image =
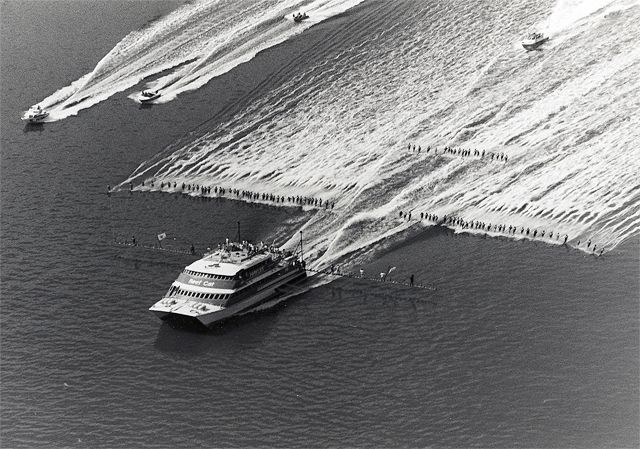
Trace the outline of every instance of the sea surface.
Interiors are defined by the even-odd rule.
[[[390,447],[631,448],[640,446],[640,156],[640,46],[640,3],[633,1],[453,2],[408,0],[66,1],[0,2],[0,448]],[[332,265],[350,277],[314,276],[305,293],[202,332],[169,327],[147,310],[194,257],[186,253],[192,244],[198,253],[239,233],[243,239],[296,247],[301,233],[309,267],[320,270]],[[324,199],[332,209],[181,191],[182,183]],[[420,213],[518,227],[515,233],[420,219]],[[25,127],[20,113],[36,102],[52,112],[46,124]],[[538,29],[552,37],[539,51],[525,52],[518,43],[526,32]],[[150,107],[141,107],[135,96],[143,88],[160,89],[164,95]],[[290,14],[306,10],[311,19],[294,25]],[[444,147],[472,150],[469,157],[442,151]],[[153,249],[161,232],[164,251]]]

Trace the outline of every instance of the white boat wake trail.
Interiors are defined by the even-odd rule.
[[[204,0],[182,6],[170,14],[128,35],[111,50],[96,66],[93,71],[37,103],[51,112],[47,121],[57,121],[77,114],[80,110],[88,108],[136,85],[146,78],[170,70],[169,74],[147,84],[145,88],[162,90],[162,96],[155,103],[170,101],[181,93],[199,88],[212,79],[251,59],[259,52],[300,33],[314,24],[343,12],[364,0]],[[308,12],[311,18],[296,25],[291,19],[291,14],[300,10]],[[130,98],[135,99],[137,93],[131,93]]]
[[[576,17],[566,19],[564,29],[549,11],[555,35],[542,51],[526,52],[515,44],[525,30],[518,14],[527,5],[511,5],[484,11],[487,20],[477,21],[478,6],[460,2],[455,7],[406,2],[391,5],[378,2],[361,9],[348,30],[328,38],[337,40],[320,62],[292,75],[289,81],[254,101],[244,111],[177,150],[143,163],[126,182],[152,178],[158,180],[225,186],[287,196],[301,195],[336,199],[336,209],[317,211],[304,226],[307,247],[315,256],[315,268],[341,258],[355,260],[375,245],[420,229],[420,212],[547,231],[547,243],[562,243],[554,236],[568,234],[570,244],[585,250],[587,239],[608,251],[640,229],[639,141],[640,133],[640,47],[636,46],[640,9],[637,2],[607,2],[586,11],[578,6],[592,2],[573,2]],[[426,146],[465,148],[508,155],[508,162],[484,158],[425,153]],[[406,150],[409,142],[423,147],[420,154]],[[413,212],[411,222],[399,218],[399,212]],[[289,245],[298,244],[295,235]]]

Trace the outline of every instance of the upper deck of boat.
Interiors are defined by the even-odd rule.
[[[228,277],[232,277],[242,270],[246,270],[274,257],[266,248],[260,249],[251,245],[234,245],[226,245],[208,254],[186,267],[187,270],[208,275],[212,275]]]

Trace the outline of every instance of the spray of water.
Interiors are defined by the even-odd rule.
[[[259,97],[235,117],[173,151],[145,162],[125,182],[149,179],[225,186],[280,195],[323,197],[336,202],[335,209],[315,212],[303,228],[316,268],[361,253],[430,223],[415,221],[421,212],[541,230],[569,236],[569,243],[583,249],[587,239],[608,250],[640,230],[639,150],[640,52],[636,44],[640,8],[626,2],[608,2],[580,10],[561,26],[554,17],[566,6],[561,2],[549,16],[555,30],[566,37],[542,52],[526,52],[507,43],[522,32],[516,24],[478,23],[472,5],[458,5],[459,11],[411,3],[400,11],[378,3],[364,9],[346,35],[328,36],[326,57],[290,76],[288,81]],[[441,152],[444,146],[504,154],[509,162],[477,157],[462,157]],[[422,147],[421,153],[407,151],[408,143]],[[412,212],[413,220],[400,219],[400,212]],[[559,243],[555,237],[543,239],[551,244]],[[488,38],[478,43],[478,35]]]
[[[181,93],[197,89],[216,77],[251,59],[259,52],[302,32],[314,24],[341,13],[358,4],[364,0],[239,0],[235,1],[213,0],[203,0],[198,2],[186,4],[170,14],[128,35],[111,50],[96,66],[93,71],[37,103],[50,111],[49,122],[66,118],[107,99],[113,95],[131,88],[146,79],[167,71],[167,75],[148,82],[145,88],[161,91],[162,95],[155,103],[169,102]],[[292,21],[292,12],[303,10],[309,14],[309,19],[297,24]],[[138,92],[132,92],[128,97],[138,102]]]

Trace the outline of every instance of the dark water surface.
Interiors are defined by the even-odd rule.
[[[438,288],[434,291],[355,280],[338,280],[264,312],[243,317],[203,334],[165,326],[148,311],[191,257],[111,246],[114,235],[151,243],[156,232],[168,232],[170,248],[203,247],[235,235],[237,220],[242,222],[243,238],[285,240],[305,217],[300,211],[247,205],[231,201],[207,201],[162,194],[105,195],[106,185],[121,181],[140,163],[234,101],[249,94],[256,79],[231,92],[222,85],[267,67],[275,53],[281,61],[319,40],[332,26],[328,22],[258,57],[198,91],[161,106],[140,110],[123,93],[66,120],[26,130],[18,117],[32,102],[85,73],[125,35],[179,2],[2,2],[1,177],[1,324],[0,447],[468,447],[639,447],[639,241],[630,240],[601,258],[543,244],[453,234],[433,229],[384,249],[363,269],[371,277],[393,265],[392,279],[405,280],[411,275]]]

